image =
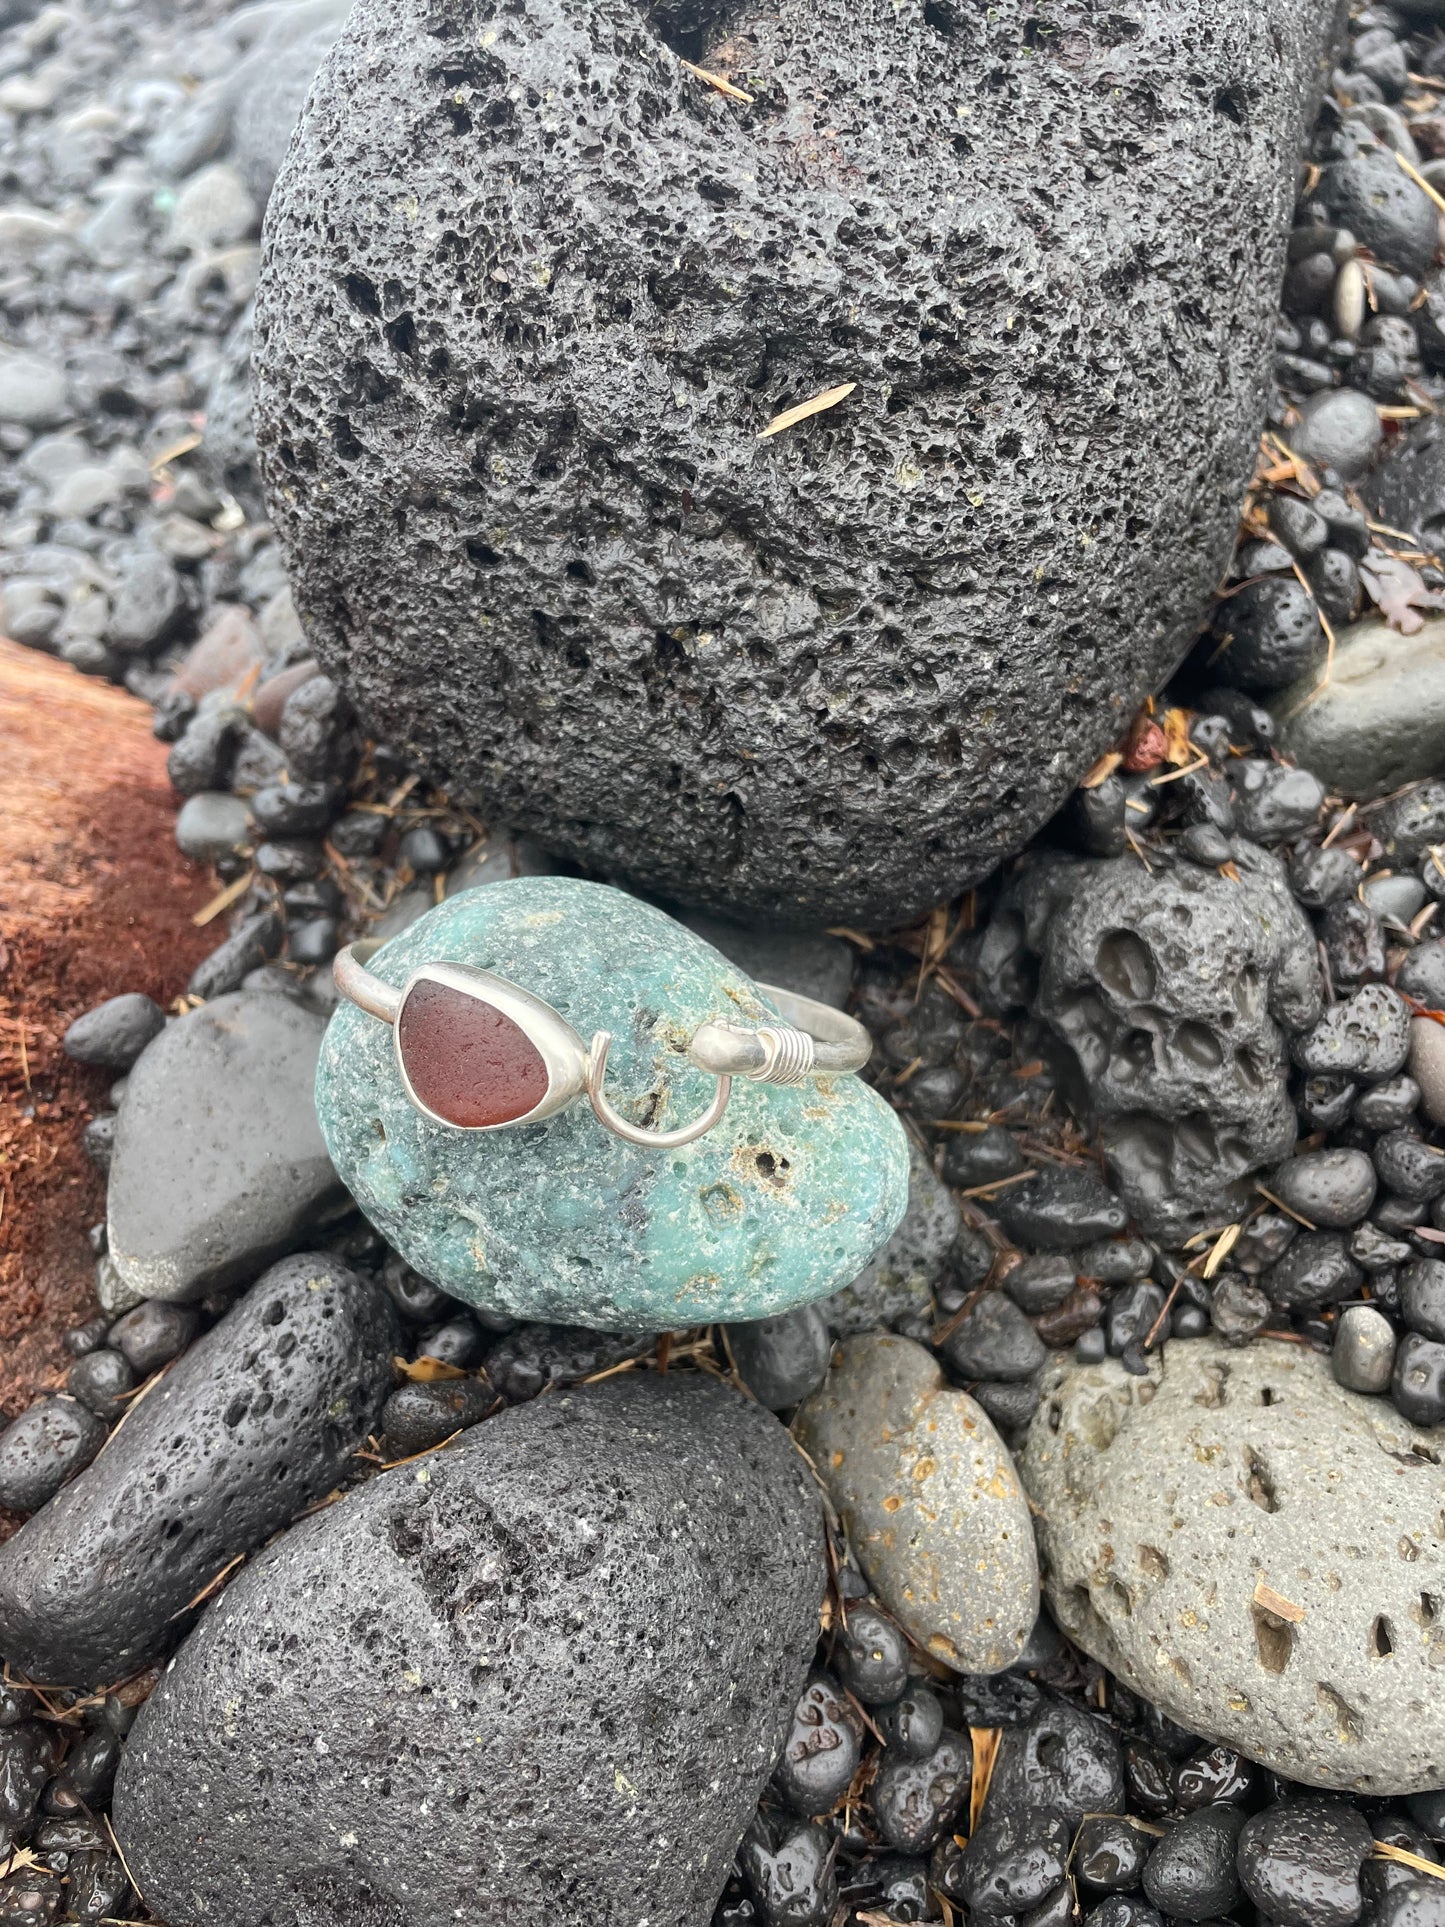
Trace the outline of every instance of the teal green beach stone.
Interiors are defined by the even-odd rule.
[[[727,1114],[709,1135],[679,1148],[654,1150],[623,1141],[598,1123],[585,1099],[542,1123],[485,1132],[463,1132],[427,1120],[405,1098],[387,1025],[343,1001],[332,1018],[322,1046],[315,1092],[321,1127],[338,1173],[368,1218],[415,1269],[466,1303],[519,1316],[604,1329],[660,1329],[765,1317],[834,1292],[854,1279],[901,1221],[908,1194],[908,1152],[901,1124],[886,1103],[856,1076],[816,1079],[792,1088],[736,1080]],[[760,1025],[777,1017],[754,983],[710,945],[658,909],[604,884],[539,876],[480,886],[443,902],[378,951],[369,968],[397,988],[418,963],[446,960],[486,967],[553,1004],[587,1041],[600,1028],[613,1033],[607,1094],[629,1120],[669,1130],[699,1115],[714,1094],[714,1079],[688,1064],[688,1037],[708,1017]]]

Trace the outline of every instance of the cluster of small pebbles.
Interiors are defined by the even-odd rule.
[[[975,1631],[1009,1664],[948,1664],[877,1542],[847,1529],[827,1465],[831,1574],[820,1644],[714,1919],[725,1927],[968,1921],[1042,1927],[1258,1922],[1264,1927],[1441,1927],[1445,1793],[1392,1798],[1305,1786],[1171,1720],[1038,1614],[1038,1578],[1000,1555],[1025,1508],[1008,1457],[1041,1421],[1050,1371],[1117,1364],[1142,1386],[1179,1341],[1284,1342],[1328,1357],[1335,1383],[1426,1431],[1445,1422],[1445,1147],[1445,784],[1428,782],[1355,806],[1279,755],[1279,696],[1326,661],[1333,631],[1377,604],[1406,623],[1445,587],[1428,545],[1445,525],[1445,468],[1432,480],[1433,407],[1445,404],[1445,296],[1433,268],[1445,164],[1445,45],[1381,6],[1355,16],[1307,160],[1280,321],[1270,442],[1227,593],[1191,662],[1014,870],[922,929],[858,944],[709,925],[705,933],[747,967],[856,1007],[878,1041],[870,1076],[907,1117],[919,1146],[908,1218],[859,1280],[824,1304],[756,1324],[662,1337],[520,1323],[459,1304],[408,1267],[340,1198],[309,1113],[309,1061],[334,998],[328,964],[350,934],[392,935],[447,893],[554,866],[527,839],[484,828],[363,731],[309,654],[254,485],[242,373],[261,210],[287,130],[264,111],[320,59],[338,10],[314,5],[248,22],[193,5],[178,23],[52,4],[12,23],[0,67],[0,593],[6,634],[145,696],[170,754],[180,848],[215,871],[217,944],[174,1013],[124,991],[72,1025],[65,1048],[115,1082],[86,1139],[113,1179],[110,1222],[93,1230],[101,1314],[69,1335],[69,1373],[0,1434],[0,1503],[27,1520],[0,1553],[0,1848],[0,1922],[145,1918],[106,1816],[125,1737],[165,1663],[236,1568],[291,1523],[542,1394],[628,1374],[731,1377],[807,1438],[837,1358],[877,1371],[880,1329],[902,1344],[886,1369],[947,1397],[1000,1480]],[[303,1197],[268,1190],[261,1087],[295,1115]],[[1209,952],[1219,904],[1247,900],[1258,938],[1241,995]],[[218,999],[227,1022],[255,1025],[257,1062],[219,1089],[205,1041]],[[162,1197],[147,1075],[166,1056],[169,1127],[195,1154]],[[1174,949],[1141,938],[1155,913],[1178,923]]]

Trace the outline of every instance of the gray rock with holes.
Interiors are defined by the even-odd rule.
[[[833,0],[520,0],[487,25],[455,0],[361,0],[321,72],[272,198],[257,306],[257,428],[270,506],[317,653],[381,735],[559,853],[681,900],[805,921],[892,923],[984,874],[1050,816],[1191,639],[1225,560],[1258,435],[1299,138],[1331,20],[1317,0],[1170,0],[1143,13],[1074,8],[1042,32],[1030,0],[919,0],[871,9]],[[775,411],[851,382],[841,405],[768,440],[758,435]],[[677,54],[745,83],[725,97]]]
[[[245,1927],[455,1927],[456,1921],[705,1927],[784,1738],[814,1650],[824,1581],[820,1503],[807,1468],[774,1418],[726,1386],[696,1373],[623,1377],[512,1408],[435,1457],[382,1476],[295,1528],[234,1580],[163,1678],[128,1739],[113,1806],[117,1836],[153,1908],[168,1918]]]
[[[1047,1602],[1063,1631],[1189,1731],[1213,1737],[1305,1784],[1373,1795],[1404,1794],[1445,1782],[1445,1469],[1445,1428],[1414,1428],[1386,1402],[1347,1391],[1334,1380],[1328,1359],[1302,1346],[1262,1339],[1241,1350],[1203,1339],[1168,1342],[1142,1378],[1113,1360],[1092,1367],[1062,1362],[1045,1372],[1041,1403],[1017,1463],[1034,1511]]]
[[[233,1559],[261,1543],[343,1478],[351,1454],[379,1424],[380,1410],[391,1388],[396,1334],[390,1301],[380,1288],[324,1254],[303,1254],[280,1261],[134,1405],[93,1464],[0,1547],[0,1653],[25,1676],[64,1685],[93,1685],[123,1678],[163,1651],[188,1603]]]
[[[1287,1036],[1310,1027],[1321,1014],[1322,989],[1312,928],[1289,890],[1278,858],[1241,839],[1233,847],[1238,880],[1189,863],[1146,869],[1137,859],[1033,861],[1006,891],[991,926],[976,947],[986,981],[1005,1005],[1028,993],[1031,959],[1037,971],[1036,1009],[1067,1048],[1065,1070],[1075,1105],[1097,1118],[1114,1185],[1142,1229],[1173,1240],[1239,1213],[1250,1201],[1253,1175],[1288,1155],[1296,1142],[1296,1115],[1289,1098]]]

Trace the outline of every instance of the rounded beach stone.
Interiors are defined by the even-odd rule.
[[[1225,559],[1258,434],[1300,133],[1330,21],[1316,0],[1171,0],[1138,36],[1107,17],[1033,43],[1032,0],[860,9],[843,0],[721,7],[523,0],[494,23],[436,0],[362,0],[321,70],[272,197],[256,313],[257,429],[271,509],[316,653],[385,740],[589,869],[625,874],[677,899],[815,920],[892,923],[985,874],[1044,822],[1186,647]],[[840,404],[765,440],[770,417],[846,382]],[[745,81],[725,96],[677,56]],[[1094,176],[1123,143],[1151,162]]]
[[[886,1103],[857,1077],[818,1078],[792,1088],[735,1080],[728,1112],[714,1131],[686,1146],[659,1149],[628,1143],[600,1125],[584,1098],[544,1122],[491,1131],[461,1131],[426,1118],[405,1097],[388,1026],[343,1002],[332,1019],[321,1051],[316,1094],[322,1129],[340,1177],[365,1212],[412,1267],[464,1302],[525,1318],[624,1331],[765,1318],[838,1289],[856,1277],[901,1221],[908,1193],[908,1152],[902,1127]],[[446,960],[482,966],[544,998],[587,1040],[600,1028],[613,1033],[607,1095],[627,1117],[668,1130],[702,1113],[716,1085],[684,1057],[688,1037],[708,1017],[759,1025],[776,1018],[752,982],[709,945],[661,911],[611,887],[568,878],[527,876],[451,896],[390,941],[369,967],[398,988],[419,962]]]
[[[1010,1457],[984,1410],[966,1393],[949,1388],[936,1361],[924,1347],[906,1338],[877,1333],[844,1341],[825,1385],[799,1410],[794,1429],[827,1486],[877,1596],[921,1647],[961,1672],[998,1672],[1016,1663],[1038,1616],[1039,1580],[1029,1512]]]
[[[1308,1785],[1376,1795],[1408,1793],[1438,1785],[1445,1751],[1445,1703],[1438,1684],[1445,1661],[1445,1549],[1437,1533],[1445,1494],[1441,1432],[1421,1432],[1384,1401],[1347,1390],[1335,1381],[1329,1360],[1302,1346],[1260,1339],[1240,1350],[1206,1339],[1168,1343],[1139,1378],[1111,1359],[1093,1367],[1064,1362],[1045,1373],[1041,1405],[1020,1455],[1018,1470],[1032,1500],[1049,1607],[1067,1635],[1176,1721]]]
[[[294,1527],[238,1575],[167,1671],[130,1734],[114,1796],[115,1829],[128,1863],[158,1915],[231,1927],[456,1927],[457,1921],[706,1927],[786,1734],[813,1656],[825,1579],[819,1499],[809,1472],[774,1418],[727,1386],[698,1374],[633,1375],[538,1400],[482,1423],[434,1458],[386,1473]]]

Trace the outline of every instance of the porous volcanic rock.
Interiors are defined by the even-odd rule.
[[[1068,0],[1043,23],[1025,0],[985,8],[933,0],[862,10],[843,0],[677,0],[651,10],[630,0],[361,0],[322,69],[272,198],[256,320],[257,429],[269,499],[316,652],[385,739],[562,854],[691,902],[814,919],[891,920],[952,892],[1022,845],[1184,651],[1226,558],[1259,427],[1299,138],[1332,18],[1315,0],[1181,0],[1102,11]],[[759,433],[777,412],[850,382],[841,404],[769,440]],[[737,99],[682,62],[731,74]]]
[[[168,1671],[131,1735],[114,1797],[116,1833],[152,1907],[171,1920],[245,1927],[449,1927],[456,1921],[705,1927],[785,1734],[812,1655],[824,1582],[819,1501],[807,1469],[774,1418],[715,1380],[635,1375],[534,1401],[475,1428],[445,1453],[385,1475],[297,1526],[234,1581]]]
[[[1445,1555],[1440,1542],[1442,1429],[1414,1427],[1384,1400],[1352,1393],[1334,1381],[1329,1360],[1302,1346],[1262,1338],[1239,1350],[1213,1339],[1175,1340],[1150,1357],[1148,1376],[1134,1377],[1115,1359],[1091,1367],[1064,1359],[1045,1370],[1042,1401],[1016,1464],[1032,1504],[1048,1603],[1062,1631],[1187,1730],[1215,1738],[1305,1784],[1376,1795],[1420,1792],[1445,1778],[1445,1703],[1437,1686],[1445,1663]]]
[[[1185,862],[1149,870],[1132,857],[1103,860],[1044,858],[1030,863],[1008,890],[973,955],[987,994],[999,1009],[1032,1000],[1070,1054],[1064,1068],[1076,1107],[1098,1119],[1111,1177],[1138,1224],[1153,1235],[1176,1237],[1246,1206],[1253,1174],[1291,1153],[1298,1123],[1288,1094],[1288,1037],[1308,1031],[1321,1014],[1323,991],[1310,924],[1288,891],[1284,868],[1275,856],[1240,838],[1233,846],[1235,878]]]

